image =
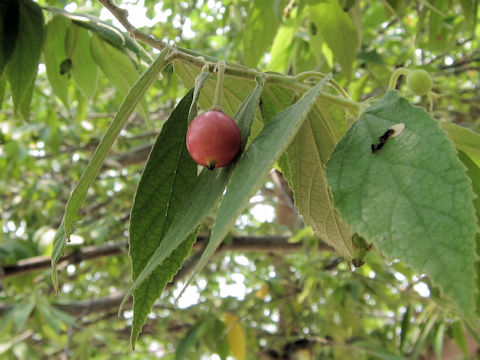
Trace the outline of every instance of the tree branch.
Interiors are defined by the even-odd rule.
[[[153,37],[135,28],[128,20],[128,11],[119,7],[110,0],[97,0],[106,8],[107,8],[130,34],[133,38],[138,39],[147,44],[159,50],[164,49],[168,44]]]
[[[254,79],[260,75],[268,82],[276,83],[280,85],[302,93],[309,90],[310,86],[306,85],[300,81],[294,76],[289,76],[281,74],[269,73],[263,73],[254,69],[228,64],[225,69],[225,74],[242,78]],[[98,0],[103,6],[109,10],[131,35],[133,37],[157,49],[161,50],[168,46],[166,42],[157,40],[156,38],[137,29],[128,21],[128,11],[115,5],[112,0]],[[319,98],[342,107],[357,118],[361,109],[361,105],[351,100],[345,90],[333,79],[329,79],[328,83],[336,89],[341,96],[337,96],[326,92],[319,94]],[[217,61],[206,61],[204,55],[181,48],[175,47],[166,58],[167,63],[178,59],[183,62],[202,68],[207,64],[210,72],[214,72]],[[322,78],[327,75],[320,73],[316,73],[316,78]],[[311,77],[312,73],[308,75]]]
[[[253,251],[278,252],[282,253],[295,251],[301,248],[302,243],[288,243],[288,237],[282,236],[268,236],[264,237],[244,236],[233,237],[232,243],[223,243],[216,252],[218,253],[228,251]],[[101,246],[88,246],[75,250],[61,258],[58,263],[58,267],[70,264],[77,264],[84,260],[88,260],[106,256],[116,256],[125,254],[128,249],[128,242],[118,242],[118,243],[99,245]],[[44,256],[39,256],[21,260],[14,264],[0,267],[0,275],[3,269],[3,277],[8,277],[15,276],[38,270],[49,268],[51,265],[51,261],[50,257]],[[203,246],[208,237],[203,236],[199,236],[193,249],[198,249]],[[326,245],[322,243],[319,246],[321,250],[332,250]]]
[[[243,236],[234,237],[231,243],[223,243],[217,250],[216,255],[229,251],[261,251],[273,253],[286,253],[295,251],[301,248],[303,242],[293,243],[288,243],[288,237],[278,236],[255,237]],[[93,313],[106,311],[119,306],[124,296],[124,293],[116,293],[104,298],[96,298],[89,300],[64,303],[59,302],[52,305],[58,309],[70,314],[75,315],[83,313]],[[127,241],[122,243],[110,244],[94,247],[86,247],[80,250],[67,255],[61,258],[58,264],[66,265],[100,257],[120,255],[125,253],[128,246]],[[46,268],[50,267],[50,257],[41,256],[20,261],[13,265],[2,267],[5,273],[4,277],[19,275],[27,272]],[[167,284],[167,288],[174,286],[176,282],[188,275],[199,259],[203,251],[201,251],[205,245],[207,237],[199,237],[193,248],[198,250],[194,255],[187,259],[172,281]],[[0,305],[0,316],[11,309],[11,305]],[[329,251],[333,249],[320,242],[319,249]],[[130,309],[132,302],[132,298],[126,303],[126,309]]]

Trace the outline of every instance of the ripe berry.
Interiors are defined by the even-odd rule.
[[[196,117],[191,123],[187,131],[186,140],[187,148],[192,158],[199,164],[206,167],[211,170],[225,166],[231,163],[238,153],[241,146],[241,135],[238,127],[234,120],[222,112],[215,110],[211,110]]]
[[[422,96],[423,95],[427,95],[432,90],[433,82],[430,76],[427,71],[421,69],[417,69],[410,72],[407,76],[407,86],[414,94]]]

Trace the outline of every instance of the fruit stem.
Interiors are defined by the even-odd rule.
[[[394,71],[391,76],[388,89],[390,90],[394,90],[396,88],[396,84],[399,77],[403,75],[406,76],[410,71],[409,69],[405,68],[401,67],[403,68],[399,68]]]
[[[225,72],[225,68],[226,66],[225,61],[221,60],[216,64],[217,78],[217,80],[214,97],[213,101],[212,110],[215,110],[222,111],[221,104],[221,100],[223,89],[224,76]]]

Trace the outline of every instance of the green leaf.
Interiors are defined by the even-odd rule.
[[[57,334],[59,334],[62,329],[64,329],[63,325],[62,327],[62,323],[52,312],[52,307],[48,304],[44,304],[40,303],[36,305],[36,310],[41,314],[43,319],[42,323],[48,324],[53,331]]]
[[[2,75],[0,75],[0,110],[2,107],[5,95],[6,90],[6,86],[7,82],[6,77]]]
[[[339,143],[327,165],[327,175],[334,203],[353,230],[369,242],[373,242],[389,259],[398,258],[419,272],[428,274],[458,306],[465,315],[473,313],[474,274],[473,264],[476,259],[474,249],[474,235],[477,230],[475,215],[472,203],[473,193],[464,168],[456,156],[455,148],[437,122],[421,109],[412,105],[395,91],[390,91],[379,101],[364,112]],[[377,142],[387,129],[398,123],[404,123],[405,128],[398,136],[390,139],[380,151],[372,153],[370,146]]]
[[[265,52],[271,45],[275,37],[278,28],[280,24],[280,20],[275,16],[273,2],[269,0],[251,1],[251,7],[249,11],[243,39],[245,59],[245,64],[251,67],[255,67]]]
[[[350,17],[343,10],[337,0],[329,0],[313,5],[309,5],[310,15],[313,22],[317,30],[332,51],[335,59],[342,67],[342,71],[344,72],[347,79],[349,79],[352,71],[352,67],[359,45],[359,39],[357,31]]]
[[[67,73],[62,73],[61,68],[61,64],[66,60],[65,43],[68,28],[70,23],[64,16],[54,16],[51,21],[47,24],[44,50],[45,64],[48,78],[54,92],[63,103],[67,109],[69,109],[68,92],[69,79]]]
[[[437,358],[440,359],[442,358],[443,347],[444,343],[445,326],[445,322],[441,322],[436,330],[435,335],[433,341],[433,346],[434,352]]]
[[[452,334],[453,338],[465,356],[469,355],[468,354],[468,348],[466,339],[465,334],[462,323],[460,321],[456,321],[452,326]]]
[[[306,223],[312,226],[323,239],[337,249],[337,251],[348,258],[352,257],[352,241],[350,232],[348,227],[334,209],[327,186],[323,166],[337,142],[346,131],[344,110],[325,103],[322,99],[319,99],[310,113],[286,152],[281,157],[278,162],[283,173],[294,193],[295,203]],[[262,95],[262,106],[265,122],[270,121],[271,114],[284,107],[292,101],[292,92],[277,85],[269,85]],[[311,171],[301,171],[306,168],[314,170]]]
[[[449,137],[454,143],[457,149],[462,151],[471,158],[472,161],[480,168],[480,134],[476,133],[469,129],[458,125],[453,123],[441,122],[440,125],[447,133]]]
[[[478,222],[480,219],[480,168],[472,161],[470,157],[466,155],[463,151],[459,151],[458,157],[462,162],[467,169],[467,174],[472,184],[473,190],[476,196],[473,202],[475,208],[477,220]],[[476,244],[477,256],[480,256],[480,233],[477,233],[476,238]],[[477,282],[480,278],[480,262],[477,261],[475,265],[476,274]],[[477,308],[477,316],[480,315],[480,293],[477,292],[476,296]],[[468,324],[467,327],[468,330]]]
[[[375,358],[383,360],[407,360],[406,358],[399,355],[384,347],[380,344],[373,343],[368,341],[357,341],[352,344],[352,346],[363,350],[368,354],[375,356]]]
[[[19,29],[19,2],[15,0],[5,0],[0,3],[0,76],[1,76],[14,51],[17,41]]]
[[[29,117],[31,97],[33,92],[33,87],[37,72],[37,69],[43,43],[44,30],[43,28],[44,24],[43,13],[39,5],[30,0],[19,0],[19,19],[17,43],[6,69],[7,77],[9,81],[16,113],[20,112],[25,119]]]
[[[459,0],[460,4],[462,8],[462,14],[464,15],[468,22],[473,23],[474,23],[475,19],[476,10],[475,5],[475,0]]]
[[[71,20],[75,24],[91,31],[121,51],[127,49],[129,50],[149,63],[152,61],[151,56],[134,40],[133,40],[129,34],[125,34],[120,30],[114,26],[106,22],[100,20],[99,18],[92,15],[78,12],[70,13],[60,8],[48,7],[48,10],[52,12],[63,16]]]
[[[472,188],[476,196],[473,201],[474,206],[477,214],[477,220],[480,220],[480,168],[472,161],[470,157],[466,155],[463,151],[459,151],[458,157],[462,162],[467,169],[467,174],[472,184]],[[480,252],[480,249],[477,248],[477,252]]]
[[[127,121],[129,117],[150,86],[158,77],[158,75],[165,66],[165,57],[170,48],[165,48],[158,56],[154,63],[143,73],[130,90],[121,105],[115,117],[99,145],[71,195],[66,207],[63,219],[54,239],[51,264],[52,264],[52,278],[55,289],[58,291],[58,287],[56,275],[56,264],[63,252],[67,240],[72,231],[72,227],[78,215],[78,211],[81,206],[89,188],[100,170],[105,158],[117,137]]]
[[[236,164],[234,163],[222,168],[211,171],[207,169],[203,169],[197,179],[197,181],[190,191],[174,219],[166,235],[142,271],[135,280],[127,292],[120,306],[120,310],[133,291],[138,288],[143,281],[149,277],[151,273],[167,259],[170,255],[184,240],[191,232],[199,226],[203,220],[215,206],[221,198],[231,176],[233,170]],[[251,126],[260,97],[263,86],[263,81],[260,81],[258,85],[255,89],[247,98],[239,109],[234,117],[237,121],[243,137],[248,135],[248,130]]]
[[[270,122],[276,114],[285,109],[292,104],[295,95],[296,95],[295,91],[288,88],[276,85],[267,85],[262,95],[262,105],[261,107],[262,111],[263,123],[266,124]]]
[[[238,215],[243,211],[252,195],[261,185],[265,177],[272,168],[276,161],[289,144],[303,123],[329,78],[327,76],[306,93],[302,99],[277,115],[264,127],[258,136],[254,139],[241,158],[232,174],[232,178],[220,205],[214,227],[208,244],[187,283],[203,268],[233,225]]]
[[[35,78],[32,78],[30,82],[31,83],[26,84],[25,94],[24,95],[20,100],[18,107],[24,119],[28,119],[30,114],[30,107],[33,95],[33,93],[35,86]]]
[[[87,99],[92,98],[96,91],[98,80],[98,68],[90,52],[90,36],[88,31],[72,23],[68,32],[67,43],[67,56],[72,60],[72,66],[71,73],[77,87]]]
[[[272,71],[276,71],[281,72],[287,70],[290,64],[292,50],[294,37],[296,33],[297,29],[296,16],[295,18],[291,17],[293,18],[288,19],[277,32],[271,48],[271,59],[268,65],[268,69]]]
[[[399,347],[400,351],[403,351],[406,343],[407,338],[409,333],[411,322],[411,315],[412,317],[411,311],[411,307],[412,306],[408,305],[405,312],[403,315],[401,323],[400,342]]]
[[[189,122],[189,112],[193,99],[194,90],[192,88],[176,107],[163,126],[150,154],[135,195],[130,224],[129,252],[133,268],[132,279],[135,280],[144,268],[149,259],[161,243],[181,205],[197,176],[197,165],[190,156],[186,147],[185,138]],[[134,291],[134,314],[132,326],[131,343],[133,349],[143,325],[155,301],[160,295],[165,286],[172,278],[181,266],[184,260],[190,252],[191,246],[196,239],[196,232],[194,229],[163,263],[163,266],[157,268],[141,286]]]
[[[188,354],[192,351],[199,341],[199,340],[203,335],[207,329],[207,322],[200,322],[193,327],[180,342],[176,350],[175,356],[175,360],[181,360],[185,359]]]
[[[219,355],[220,359],[226,360],[230,352],[230,350],[227,338],[225,335],[228,329],[226,327],[223,321],[217,318],[210,318],[208,322],[208,328],[207,330],[202,338],[203,341],[211,352]]]
[[[286,177],[294,195],[295,204],[307,225],[311,226],[320,237],[342,255],[348,259],[352,259],[352,234],[349,227],[334,208],[328,187],[324,166],[337,143],[346,131],[345,110],[333,106],[319,99],[310,112],[286,152],[289,170]]]
[[[16,328],[17,331],[19,332],[23,331],[23,328],[26,322],[33,310],[35,306],[35,302],[31,300],[30,301],[26,303],[22,303],[15,306],[13,312],[13,318]]]
[[[274,116],[285,109],[292,104],[293,101],[296,94],[292,89],[279,86],[271,85],[266,87],[262,95],[261,109],[263,124],[266,124],[272,120]],[[286,152],[278,159],[278,166],[286,179],[290,175],[288,160]],[[261,128],[257,131],[260,132]]]
[[[127,55],[101,39],[97,35],[93,35],[91,39],[90,46],[91,53],[93,58],[107,78],[109,79],[122,96],[126,95],[138,76],[137,70]],[[137,109],[144,119],[148,119],[148,108],[145,100],[141,100],[141,106]]]
[[[430,5],[429,27],[428,40],[428,49],[435,51],[442,51],[447,50],[452,41],[451,32],[445,22],[445,12],[447,12],[450,5],[448,0],[438,0],[434,2],[434,5]]]

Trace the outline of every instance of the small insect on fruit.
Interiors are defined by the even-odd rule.
[[[234,120],[222,112],[217,110],[211,110],[197,116],[191,123],[187,131],[186,140],[187,148],[189,153],[195,162],[211,170],[229,165],[235,158],[239,152],[241,147],[241,135],[238,127]]]
[[[392,127],[388,129],[378,138],[379,142],[376,144],[372,144],[371,146],[371,150],[374,154],[381,150],[386,143],[391,137],[395,137],[399,135],[404,129],[405,128],[405,124],[403,123],[399,123],[392,126]]]

